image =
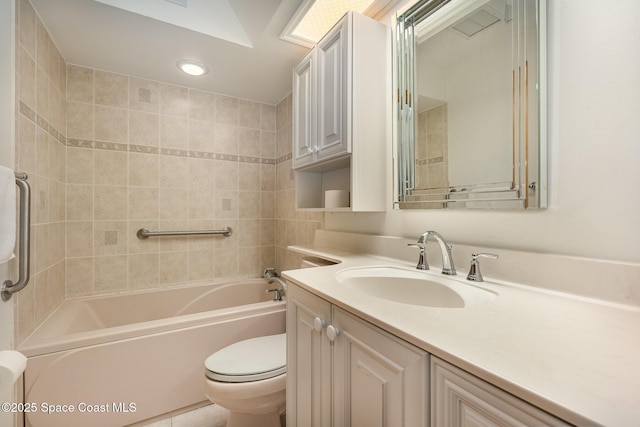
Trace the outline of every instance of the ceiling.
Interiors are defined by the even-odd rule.
[[[302,0],[187,0],[187,7],[163,0],[37,0],[32,0],[33,5],[67,63],[145,78],[277,105],[292,89],[292,70],[309,49],[280,39],[281,32],[298,8]],[[184,58],[194,59],[207,65],[210,71],[205,76],[195,77],[188,76],[177,69],[176,62]],[[128,11],[123,9],[134,4],[138,7],[143,3],[154,7],[143,10]]]

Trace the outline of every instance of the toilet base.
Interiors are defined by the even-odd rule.
[[[279,412],[273,412],[259,415],[234,412],[230,412],[227,421],[226,427],[281,427],[280,414]]]

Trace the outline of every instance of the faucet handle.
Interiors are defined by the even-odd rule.
[[[426,259],[425,250],[424,246],[420,244],[407,244],[408,247],[412,247],[417,248],[420,250],[418,263],[417,262],[416,269],[423,270],[428,270],[430,269]]]
[[[467,280],[479,282],[484,282],[480,269],[480,265],[479,258],[482,257],[493,259],[497,259],[499,255],[491,253],[473,253],[469,272],[467,276]]]

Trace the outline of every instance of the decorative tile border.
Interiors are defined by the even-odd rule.
[[[132,145],[114,142],[67,138],[40,116],[36,114],[33,110],[21,101],[20,104],[20,113],[24,116],[47,132],[54,138],[62,144],[70,147],[107,150],[116,151],[124,151],[148,154],[159,154],[171,156],[197,158],[202,159],[227,161],[243,163],[249,163],[269,165],[277,165],[292,158],[291,152],[276,159],[251,156],[240,156],[231,154],[197,151],[193,151],[169,148],[164,148],[140,145]]]
[[[444,163],[444,157],[442,156],[440,157],[433,158],[427,159],[416,159],[416,165],[420,166],[424,165],[428,165],[440,163]]]
[[[21,101],[20,100],[19,105],[20,113],[25,117],[44,130],[50,135],[57,141],[64,145],[66,144],[66,139],[63,133],[60,132],[56,129],[43,118],[35,113],[31,108]]]

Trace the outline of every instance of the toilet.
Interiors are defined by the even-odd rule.
[[[205,361],[205,393],[208,399],[230,411],[226,427],[280,427],[280,415],[285,410],[286,396],[286,333],[248,339],[227,346],[209,356]]]

